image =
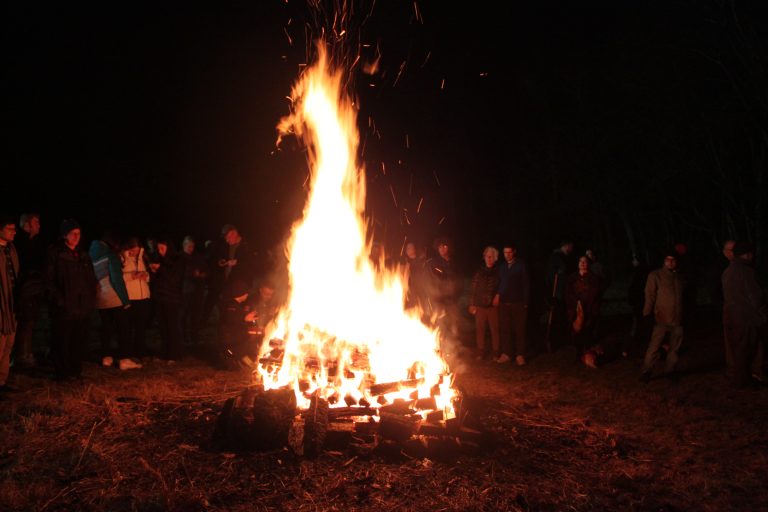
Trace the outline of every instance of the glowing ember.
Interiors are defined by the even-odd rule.
[[[289,386],[295,390],[299,407],[309,407],[309,397],[316,392],[335,406],[367,402],[372,405],[391,403],[397,398],[411,400],[435,397],[436,411],[442,411],[445,419],[454,417],[450,372],[440,355],[438,334],[419,321],[421,311],[403,309],[406,281],[402,271],[375,269],[369,261],[370,241],[366,240],[364,169],[357,164],[358,136],[355,111],[351,101],[342,90],[342,71],[332,68],[324,48],[320,46],[318,63],[306,71],[293,89],[294,111],[278,125],[281,136],[293,132],[308,146],[311,171],[311,191],[302,219],[294,225],[288,246],[291,295],[275,322],[268,328],[261,351],[259,373],[265,389]]]

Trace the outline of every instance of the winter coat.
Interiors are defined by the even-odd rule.
[[[766,305],[762,290],[758,282],[755,270],[745,261],[737,257],[729,265],[722,275],[722,283],[724,302],[723,315],[726,323],[731,323],[746,327],[758,327],[766,323]]]
[[[156,272],[152,276],[152,280],[151,293],[154,300],[161,303],[181,305],[182,301],[182,291],[185,268],[185,264],[184,260],[169,252],[163,258],[157,254],[150,258],[150,263],[159,263],[160,265]]]
[[[123,277],[128,295],[130,301],[147,299],[151,298],[150,287],[151,274],[147,280],[138,279],[135,275],[139,272],[150,272],[146,265],[144,249],[140,247],[139,254],[135,257],[131,257],[126,250],[121,254]]]
[[[490,307],[499,285],[499,272],[495,265],[489,268],[484,263],[475,273],[472,279],[471,291],[469,301],[469,306],[486,307]]]
[[[8,275],[7,268],[6,252],[4,247],[0,247],[0,334],[7,335],[16,331],[16,321],[14,303],[14,285],[12,277]],[[14,277],[19,275],[19,261],[17,253],[13,243],[8,242],[7,245]]]
[[[647,316],[653,311],[656,323],[663,325],[682,325],[683,319],[683,306],[684,280],[680,274],[662,267],[650,273],[647,280],[645,290],[645,301],[643,315]]]
[[[48,254],[47,275],[48,291],[52,312],[56,316],[63,315],[71,317],[84,317],[89,315],[95,305],[97,288],[98,285],[91,260],[88,253],[78,247],[70,249],[62,239],[49,248]]]
[[[499,282],[498,292],[501,303],[518,303],[529,304],[530,300],[530,280],[525,261],[517,257],[514,262],[510,264],[506,260],[502,261],[498,264],[500,281]]]
[[[567,277],[564,293],[569,322],[572,323],[576,320],[578,311],[578,304],[581,303],[581,308],[583,312],[583,322],[582,327],[586,328],[591,326],[599,314],[600,308],[600,285],[599,278],[591,272],[587,271],[584,275],[576,272]]]
[[[96,298],[96,308],[101,309],[108,309],[123,306],[129,304],[129,298],[124,280],[120,256],[104,242],[100,240],[94,240],[90,246],[89,253],[99,285]]]

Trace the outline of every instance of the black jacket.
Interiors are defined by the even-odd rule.
[[[61,240],[51,246],[48,251],[47,274],[47,289],[53,315],[64,315],[72,317],[83,317],[89,314],[95,306],[96,295],[98,286],[91,259],[86,251],[77,246],[73,251]]]

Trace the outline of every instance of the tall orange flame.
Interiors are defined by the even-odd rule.
[[[278,128],[282,136],[291,132],[301,138],[308,148],[311,172],[311,192],[301,220],[294,225],[287,249],[289,257],[290,298],[266,333],[262,357],[270,352],[269,340],[279,340],[284,352],[281,363],[259,367],[265,389],[293,385],[300,406],[308,406],[311,393],[318,391],[323,398],[351,396],[357,400],[364,398],[373,403],[367,389],[375,383],[404,381],[418,382],[418,398],[426,398],[441,390],[435,401],[448,417],[452,417],[450,371],[440,355],[438,334],[419,321],[419,311],[403,309],[406,282],[403,271],[376,270],[369,261],[370,242],[366,241],[365,204],[365,173],[356,158],[359,140],[354,106],[342,87],[342,71],[333,68],[323,46],[319,45],[319,61],[303,74],[292,91],[293,113],[281,120]],[[394,391],[385,397],[391,401],[399,395]],[[412,387],[402,393],[404,398],[414,393]]]

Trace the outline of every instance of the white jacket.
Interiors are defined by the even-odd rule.
[[[145,280],[137,279],[137,272],[148,272],[144,262],[144,249],[141,247],[137,257],[132,257],[125,251],[121,252],[123,275],[129,298],[131,300],[142,300],[150,298],[149,279]]]

